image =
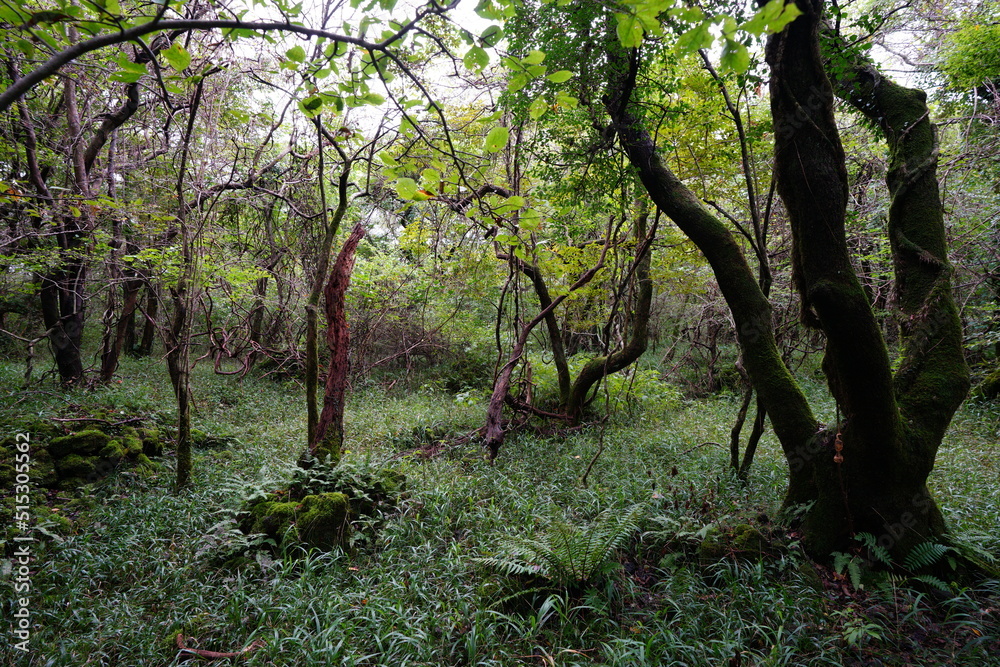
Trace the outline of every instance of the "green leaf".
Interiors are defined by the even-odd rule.
[[[530,118],[533,120],[537,120],[543,116],[548,111],[549,107],[547,101],[542,97],[537,97],[530,105],[528,109]]]
[[[574,76],[574,72],[567,70],[561,70],[549,74],[546,78],[551,82],[558,84],[564,83]]]
[[[397,179],[396,187],[396,191],[400,198],[407,200],[412,200],[415,196],[418,190],[417,182],[411,178],[404,178],[406,177]]]
[[[285,55],[290,60],[297,63],[303,63],[306,57],[306,53],[304,49],[301,45],[297,45],[286,51]]]
[[[574,109],[578,106],[579,100],[575,97],[558,92],[556,96],[556,103],[558,107],[569,109]]]
[[[110,75],[109,79],[113,81],[127,83],[134,83],[140,80],[147,72],[121,70]]]
[[[168,64],[175,70],[182,73],[191,63],[191,56],[181,44],[175,42],[169,48],[165,49],[161,52]]]
[[[522,213],[518,220],[518,226],[523,230],[529,232],[533,232],[538,230],[541,224],[542,218],[540,213],[533,209],[528,209]]]
[[[323,103],[323,99],[320,95],[315,95],[299,101],[298,105],[301,111],[308,117],[312,118],[318,115],[322,111]]]
[[[487,52],[482,48],[478,46],[474,46],[468,50],[462,61],[466,68],[472,70],[480,70],[486,67],[489,63],[490,58]]]
[[[725,46],[723,50],[720,62],[723,69],[738,73],[743,73],[748,69],[750,62],[750,57],[746,46],[735,40],[727,38]]]
[[[510,213],[519,209],[526,205],[526,200],[521,196],[515,195],[508,198],[496,209],[497,213],[504,214]]]
[[[34,45],[30,42],[24,39],[17,39],[16,46],[19,51],[24,54],[27,58],[31,59],[34,57],[35,49]]]
[[[642,24],[636,15],[625,13],[616,13],[615,15],[617,22],[616,32],[620,43],[625,48],[637,48],[642,44],[643,38],[643,29]]]
[[[482,32],[479,38],[483,46],[488,47],[493,47],[503,39],[504,33],[500,27],[496,25],[491,25]]]
[[[530,50],[527,56],[521,59],[521,63],[525,65],[537,65],[544,61],[546,55],[543,51],[537,50]]]
[[[509,130],[507,127],[497,126],[488,133],[484,143],[485,148],[488,152],[495,153],[504,149],[508,142],[509,138]]]
[[[710,31],[710,23],[706,21],[696,26],[679,37],[676,46],[681,53],[693,53],[703,48],[708,48],[712,46],[714,39]]]
[[[526,73],[519,73],[513,76],[512,76],[508,83],[507,87],[509,92],[516,92],[524,88],[528,81],[528,77]]]

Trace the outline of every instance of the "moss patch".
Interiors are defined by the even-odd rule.
[[[48,449],[53,458],[60,459],[72,455],[96,455],[112,440],[111,436],[97,429],[88,429],[72,434],[54,438],[48,443]]]
[[[329,550],[342,545],[350,530],[348,498],[344,493],[331,492],[304,497],[301,506],[301,513],[297,523],[299,538],[303,544],[323,550]]]

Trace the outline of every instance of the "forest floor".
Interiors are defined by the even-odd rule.
[[[34,518],[39,541],[31,543],[30,590],[14,594],[17,543],[8,536],[4,564],[5,619],[21,608],[30,613],[30,640],[21,652],[12,633],[0,640],[0,663],[14,665],[177,665],[197,658],[177,646],[242,654],[231,662],[249,665],[730,665],[1000,665],[1000,581],[873,575],[853,552],[828,566],[809,561],[780,510],[786,472],[775,442],[765,437],[747,484],[738,483],[727,469],[729,432],[738,406],[734,395],[694,401],[664,398],[625,402],[604,422],[576,429],[530,428],[511,435],[492,466],[469,434],[482,423],[484,393],[357,386],[348,401],[345,465],[360,472],[390,467],[406,475],[406,494],[345,551],[300,553],[292,548],[264,549],[237,529],[237,513],[246,499],[286,485],[305,438],[303,390],[296,382],[214,376],[207,367],[195,370],[195,424],[214,445],[195,450],[193,486],[175,494],[171,446],[153,470],[122,468],[80,491],[48,492],[44,502],[65,519]],[[1000,406],[969,403],[960,411],[940,452],[930,483],[960,547],[939,548],[939,573],[959,549],[982,558],[1000,554]],[[140,417],[169,432],[175,412],[169,382],[158,360],[128,360],[111,386],[65,393],[47,384],[0,395],[0,424],[5,438],[43,421],[100,415],[107,423]],[[614,533],[614,551],[577,550],[589,569],[560,577],[546,558],[574,558],[556,548],[558,540]],[[20,387],[21,363],[0,363],[0,387]],[[581,477],[600,449],[586,480]]]

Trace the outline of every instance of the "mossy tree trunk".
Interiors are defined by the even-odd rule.
[[[768,60],[772,68],[771,92],[776,141],[776,172],[779,190],[788,211],[793,235],[793,280],[802,297],[803,321],[824,331],[827,343],[823,367],[843,420],[827,430],[818,424],[803,393],[784,364],[775,342],[770,306],[733,235],[666,166],[630,102],[639,63],[636,51],[627,56],[611,48],[612,78],[605,101],[621,143],[655,203],[697,244],[711,265],[734,318],[745,367],[770,418],[790,468],[786,504],[812,503],[802,525],[809,550],[820,556],[848,548],[855,533],[867,532],[897,557],[905,555],[913,545],[944,533],[942,516],[925,483],[943,434],[968,388],[968,371],[963,360],[960,325],[952,297],[940,203],[935,176],[936,146],[923,95],[871,77],[872,69],[858,65],[847,73],[856,103],[880,123],[890,145],[889,189],[892,199],[889,224],[902,317],[903,365],[893,374],[888,351],[863,289],[852,268],[844,230],[847,198],[845,159],[833,116],[833,92],[817,45],[822,0],[800,0],[802,15],[769,43]]]
[[[838,427],[843,450],[838,457],[821,450],[803,464],[816,483],[816,501],[804,521],[806,541],[817,551],[825,554],[844,545],[855,532],[869,532],[896,555],[905,555],[913,545],[944,533],[943,518],[925,486],[944,432],[968,389],[968,370],[964,362],[961,328],[952,294],[941,203],[936,178],[937,146],[923,91],[903,88],[881,77],[870,64],[859,61],[833,68],[849,100],[879,125],[889,144],[890,164],[887,179],[891,201],[887,230],[892,250],[903,347],[903,365],[893,374],[888,350],[866,294],[853,269],[845,232],[848,184],[844,156],[833,113],[833,89],[827,77],[818,39],[823,7],[822,0],[798,0],[804,14],[769,42],[767,58],[772,70],[771,101],[775,132],[775,169],[779,191],[788,212],[793,236],[793,278],[803,304],[803,320],[825,332],[824,372],[843,419]]]

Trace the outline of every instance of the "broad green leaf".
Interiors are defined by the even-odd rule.
[[[735,40],[727,38],[722,54],[720,62],[723,69],[738,73],[743,73],[748,69],[750,62],[750,57],[746,46]]]
[[[484,49],[478,46],[474,46],[468,50],[462,61],[466,68],[472,70],[480,70],[486,67],[489,63],[489,55]]]
[[[497,207],[496,211],[501,214],[506,214],[518,210],[526,205],[526,200],[521,196],[515,195],[505,199],[501,205]]]
[[[27,58],[31,59],[34,57],[35,49],[34,45],[30,42],[24,39],[17,39],[16,46],[19,51],[24,54]]]
[[[575,97],[566,94],[559,91],[556,96],[556,106],[568,109],[574,109],[578,106],[579,100]]]
[[[557,84],[563,83],[567,81],[574,76],[574,72],[567,70],[561,70],[549,74],[546,78],[550,81]]]
[[[427,167],[426,169],[422,170],[420,183],[423,188],[427,190],[436,192],[442,179],[439,171]]]
[[[182,73],[191,63],[191,56],[181,44],[175,42],[169,48],[165,49],[161,52],[168,64],[175,70]]]
[[[543,51],[537,50],[530,50],[528,55],[521,59],[521,63],[525,65],[537,65],[544,61],[546,55]]]
[[[703,22],[680,36],[677,42],[677,49],[682,53],[693,53],[703,48],[707,48],[711,47],[714,41],[710,31],[710,22]]]
[[[306,116],[311,118],[316,116],[322,111],[323,103],[323,99],[320,95],[315,95],[299,101],[298,105],[300,109]]]
[[[304,49],[301,45],[297,45],[286,51],[285,55],[290,60],[297,63],[303,63],[306,58],[306,53]]]
[[[533,209],[529,209],[522,212],[518,220],[518,226],[523,230],[529,232],[533,232],[538,230],[541,224],[542,219],[540,213]]]
[[[503,18],[503,13],[492,0],[480,0],[474,10],[480,17],[489,20],[497,20]]]
[[[533,120],[537,120],[543,116],[549,109],[547,101],[542,97],[537,97],[530,105],[528,109],[530,118]]]
[[[485,142],[485,148],[488,152],[495,153],[504,149],[508,142],[509,138],[509,131],[508,127],[498,126],[488,132]]]
[[[500,27],[496,25],[492,25],[488,27],[481,33],[480,38],[482,45],[486,47],[493,47],[503,39],[504,33]]]
[[[406,177],[397,179],[396,188],[397,194],[403,199],[408,200],[412,200],[418,191],[417,183],[411,178],[404,178]]]
[[[637,48],[642,44],[643,38],[643,27],[638,17],[632,14],[624,13],[616,13],[615,15],[617,22],[616,30],[619,41],[624,48]]]
[[[366,103],[375,106],[379,106],[385,102],[385,97],[377,93],[371,92],[366,94],[363,99]]]
[[[526,73],[519,73],[511,77],[507,87],[509,92],[516,92],[524,88],[528,81],[528,77]]]

